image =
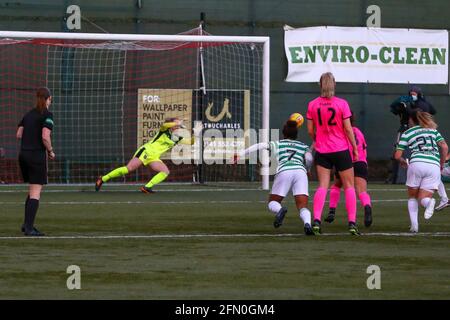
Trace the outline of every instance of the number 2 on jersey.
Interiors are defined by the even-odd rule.
[[[428,138],[429,139],[431,146],[434,150],[436,147],[433,138],[434,137],[428,136],[421,136],[416,138],[417,146],[417,147],[421,152],[424,151],[424,147],[426,146],[427,142]]]
[[[335,120],[336,113],[335,109],[330,107],[330,108],[327,109],[331,115],[328,120],[328,124],[329,126],[333,126],[337,124]],[[321,110],[319,107],[317,110],[319,125],[323,125],[322,119]]]

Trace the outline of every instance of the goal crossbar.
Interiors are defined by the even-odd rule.
[[[160,35],[138,34],[115,34],[93,33],[71,33],[49,32],[4,31],[0,31],[0,38],[25,39],[50,39],[73,40],[122,41],[160,41],[183,42],[203,42],[208,43],[212,42],[231,43],[262,43],[264,52],[263,55],[263,71],[262,116],[262,125],[263,133],[261,136],[261,142],[269,142],[269,136],[270,95],[270,37],[262,36],[222,36],[200,35]],[[261,171],[262,179],[262,187],[265,191],[269,189],[269,156],[267,151],[263,151]]]

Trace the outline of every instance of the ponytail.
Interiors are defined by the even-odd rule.
[[[49,89],[45,87],[42,87],[38,89],[36,93],[36,110],[37,108],[38,112],[43,113],[47,107],[47,100],[51,95],[50,91]]]
[[[328,72],[321,75],[320,79],[321,97],[330,98],[332,98],[335,94],[335,85],[336,87],[335,79],[332,73]]]
[[[426,112],[418,110],[412,113],[412,119],[415,124],[421,126],[422,128],[435,129],[439,126],[435,123],[432,115],[427,112]]]

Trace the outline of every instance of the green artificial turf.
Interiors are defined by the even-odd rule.
[[[23,202],[26,196],[25,186],[5,186],[0,189],[0,299],[270,299],[450,299],[450,208],[437,213],[428,221],[423,220],[423,208],[420,214],[420,234],[412,236],[408,235],[409,223],[405,187],[398,185],[370,185],[374,211],[374,224],[369,230],[362,225],[362,211],[359,206],[360,230],[363,235],[355,237],[347,233],[345,205],[340,203],[335,221],[331,224],[323,223],[323,236],[306,237],[291,196],[285,200],[289,210],[283,225],[278,229],[273,228],[273,216],[266,208],[267,191],[257,190],[255,185],[229,185],[211,186],[161,185],[156,194],[148,195],[139,193],[136,186],[105,186],[100,193],[91,192],[92,187],[46,187],[41,200],[36,226],[52,238],[22,238],[20,228],[23,218]],[[66,286],[67,275],[66,270],[69,265],[78,265],[81,269],[81,290],[68,290]],[[371,265],[378,265],[381,270],[381,290],[368,290],[366,283],[368,276],[367,267]]]

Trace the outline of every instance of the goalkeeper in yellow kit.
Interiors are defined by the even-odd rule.
[[[120,167],[113,170],[107,174],[98,178],[95,184],[95,190],[99,191],[103,183],[107,182],[111,179],[123,176],[136,170],[143,165],[148,166],[153,170],[157,172],[147,184],[141,188],[141,191],[145,193],[155,193],[152,189],[153,186],[160,183],[166,179],[170,172],[168,168],[160,159],[161,155],[174,147],[177,143],[193,144],[194,138],[190,139],[187,143],[184,138],[176,134],[176,130],[180,128],[185,128],[182,122],[179,118],[169,118],[164,122],[155,136],[151,141],[138,148],[133,157],[126,166]]]

